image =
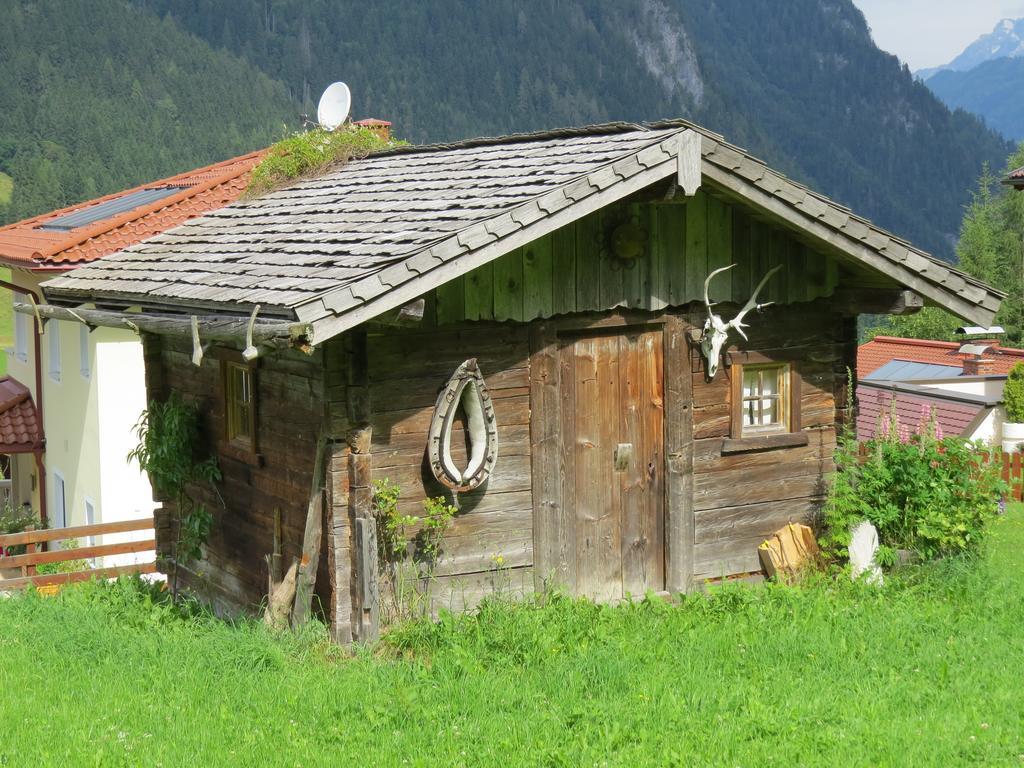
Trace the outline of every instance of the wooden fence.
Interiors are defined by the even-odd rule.
[[[996,460],[1001,463],[1003,479],[1010,487],[1006,498],[1010,501],[1024,501],[1024,454],[1018,451],[1011,454],[1003,453],[996,455]]]
[[[153,518],[140,519],[81,526],[27,531],[20,533],[0,535],[0,553],[7,552],[9,547],[25,546],[25,553],[0,557],[0,569],[21,569],[21,577],[0,579],[0,591],[24,588],[31,584],[37,587],[55,586],[97,578],[113,578],[124,574],[153,573],[157,569],[154,562],[82,570],[74,572],[42,575],[35,572],[38,565],[80,560],[123,554],[155,552],[155,540],[152,536],[144,540],[85,546],[70,549],[42,550],[40,544],[71,539],[82,541],[92,537],[108,534],[149,530],[153,530]]]

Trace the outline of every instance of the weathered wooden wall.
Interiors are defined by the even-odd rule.
[[[460,362],[476,356],[493,397],[499,425],[499,462],[485,487],[460,497],[462,508],[443,541],[431,584],[433,608],[467,608],[495,590],[516,594],[534,589],[534,484],[537,457],[531,454],[531,346],[542,318],[587,313],[597,320],[616,307],[633,308],[676,329],[667,350],[665,391],[690,402],[666,422],[667,475],[684,473],[665,501],[674,537],[666,545],[687,566],[667,579],[673,585],[759,571],[756,544],[786,521],[812,519],[819,509],[835,442],[835,423],[844,418],[846,366],[854,366],[856,321],[833,313],[828,300],[840,277],[834,261],[812,252],[785,233],[703,193],[685,204],[629,203],[600,212],[438,289],[429,299],[427,319],[416,329],[372,325],[333,339],[312,357],[290,354],[261,358],[257,379],[259,465],[221,455],[223,509],[216,493],[201,493],[216,520],[200,574],[189,579],[228,611],[255,607],[266,594],[265,556],[271,550],[275,507],[283,513],[285,562],[300,553],[318,432],[323,424],[328,444],[324,537],[317,589],[336,640],[372,639],[378,606],[360,585],[359,520],[372,517],[372,481],[387,478],[402,488],[401,512],[420,515],[424,498],[446,494],[425,465],[426,434],[437,394]],[[710,270],[732,263],[738,265],[713,285],[712,300],[742,304],[765,272],[778,264],[785,265],[760,297],[777,305],[751,318],[750,340],[737,348],[794,363],[801,377],[801,429],[809,433],[807,446],[723,456],[722,445],[730,430],[730,367],[724,364],[714,382],[705,382],[703,360],[684,340],[683,330],[703,324],[702,282]],[[224,414],[219,362],[209,357],[199,370],[191,366],[188,342],[146,339],[147,383],[151,397],[165,397],[172,390],[201,405],[207,446],[216,446],[224,431]],[[608,231],[631,216],[651,233],[646,254],[633,268],[623,269],[603,250]],[[166,553],[171,534],[166,512],[157,523],[160,546]],[[675,524],[670,516],[687,504],[688,512]],[[456,459],[465,454],[456,435]]]
[[[496,470],[481,489],[459,496],[461,509],[442,541],[442,555],[433,572],[434,607],[457,609],[473,605],[495,589],[518,591],[532,590],[532,509],[530,460],[529,351],[527,326],[489,324],[440,331],[394,330],[369,336],[367,343],[372,440],[371,455],[374,479],[386,478],[402,487],[400,510],[406,514],[423,514],[423,499],[442,495],[450,500],[447,490],[435,480],[425,462],[426,438],[436,397],[459,364],[471,357],[476,357],[492,397],[498,424],[498,460]],[[460,463],[465,457],[464,432],[453,434],[454,456]]]
[[[832,294],[839,278],[835,259],[813,251],[784,230],[750,217],[741,209],[701,191],[686,203],[625,203],[601,210],[436,289],[436,320],[440,324],[471,320],[526,321],[576,312],[609,310],[617,307],[656,310],[702,300],[704,279],[712,270],[735,263],[734,269],[715,278],[711,290],[711,300],[744,302],[763,275],[776,265],[784,265],[762,292],[762,300],[783,303],[805,302]],[[611,231],[623,221],[634,221],[648,233],[645,255],[627,268],[609,254],[608,243]]]
[[[732,367],[723,365],[712,383],[706,380],[703,361],[695,347],[690,352],[693,392],[694,473],[693,501],[695,526],[693,578],[697,581],[761,571],[756,548],[769,534],[788,522],[813,522],[819,514],[826,489],[826,475],[834,470],[833,457],[836,441],[836,424],[846,418],[847,367],[855,366],[856,344],[856,322],[831,313],[826,300],[798,307],[772,307],[752,319],[749,342],[738,341],[729,358],[742,363],[745,352],[755,352],[772,360],[791,363],[799,376],[801,429],[808,435],[808,445],[723,456],[723,442],[730,434],[731,387]],[[694,325],[702,320],[699,312],[689,318]]]
[[[194,488],[197,497],[213,513],[214,521],[202,563],[184,579],[189,587],[209,597],[218,609],[231,614],[255,609],[267,595],[267,570],[263,557],[272,552],[275,508],[281,511],[285,568],[301,552],[318,432],[323,421],[324,399],[321,352],[309,357],[296,352],[261,358],[256,372],[258,464],[247,463],[216,450],[226,431],[220,361],[208,355],[198,369],[191,364],[191,343],[180,339],[147,337],[145,345],[148,398],[164,399],[172,392],[199,406],[202,419],[203,448],[217,454],[223,477],[216,493],[204,486]],[[167,503],[157,522],[158,551],[168,555],[172,548],[171,505]],[[329,595],[326,566],[321,568],[316,592],[325,606]]]

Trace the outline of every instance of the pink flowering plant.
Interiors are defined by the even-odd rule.
[[[997,512],[1006,489],[996,465],[980,445],[961,438],[944,436],[933,412],[925,407],[915,428],[900,422],[894,406],[871,440],[859,443],[850,433],[841,436],[836,456],[837,471],[833,477],[823,515],[824,531],[820,541],[824,552],[838,563],[846,559],[851,526],[868,519],[877,529],[881,546],[877,559],[882,566],[895,563],[897,549],[911,550],[924,560],[974,551],[982,540],[987,524]]]

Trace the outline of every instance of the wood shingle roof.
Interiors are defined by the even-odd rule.
[[[162,311],[188,310],[242,315],[261,304],[261,314],[310,323],[314,344],[418,297],[428,290],[605,205],[681,172],[687,146],[700,149],[703,181],[800,230],[842,255],[879,271],[972,322],[988,323],[1002,295],[775,172],[718,136],[681,120],[647,125],[621,123],[390,151],[354,161],[329,173],[253,200],[235,203],[45,284],[46,295],[53,303],[116,302]]]

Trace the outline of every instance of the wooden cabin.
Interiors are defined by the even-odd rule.
[[[758,575],[757,544],[787,521],[814,521],[824,497],[839,425],[847,421],[847,371],[855,368],[858,313],[901,313],[936,304],[976,324],[989,324],[1002,295],[789,179],[717,136],[687,122],[649,124],[615,124],[390,151],[349,163],[323,176],[213,213],[46,284],[42,317],[73,317],[96,325],[130,323],[144,337],[148,394],[158,400],[174,392],[202,406],[207,451],[217,454],[224,477],[218,495],[205,493],[217,518],[202,561],[191,565],[190,583],[226,610],[253,610],[267,597],[266,563],[279,514],[285,561],[299,556],[309,508],[324,516],[317,595],[335,636],[341,643],[374,637],[378,567],[372,547],[372,482],[384,478],[401,486],[400,510],[418,514],[426,497],[451,496],[427,456],[438,396],[461,363],[474,358],[489,394],[498,452],[484,483],[459,495],[459,511],[444,535],[428,586],[432,608],[466,609],[494,591],[519,594],[555,587],[601,600],[692,590],[709,580]],[[701,346],[710,312],[732,320],[770,273],[741,331],[731,329],[719,355],[711,361]],[[173,511],[166,502],[157,527],[162,552],[171,552]],[[456,415],[450,460],[465,464],[467,440]],[[320,434],[326,441],[322,504],[316,470]]]

